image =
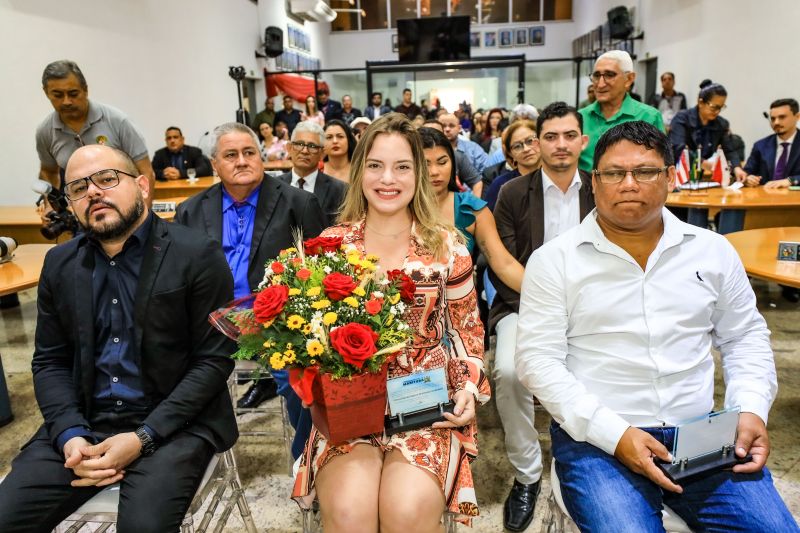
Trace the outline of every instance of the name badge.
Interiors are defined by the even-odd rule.
[[[407,376],[387,380],[387,392],[390,410],[392,416],[420,411],[448,403],[449,399],[447,385],[447,379],[444,368],[416,372]]]

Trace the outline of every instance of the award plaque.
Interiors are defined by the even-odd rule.
[[[682,422],[676,426],[674,445],[672,452],[673,462],[667,462],[654,458],[657,465],[674,483],[705,473],[729,468],[735,465],[752,461],[752,456],[748,454],[744,459],[735,455],[735,442],[740,408],[736,407],[730,409],[712,413]]]
[[[444,412],[453,412],[454,404],[449,399],[446,374],[443,368],[417,372],[398,378],[387,380],[387,392],[390,413],[385,418],[385,432],[389,435],[428,426],[437,421],[444,420]]]

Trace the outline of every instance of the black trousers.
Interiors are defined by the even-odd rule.
[[[210,444],[199,437],[186,433],[180,433],[165,442],[150,457],[140,457],[125,468],[126,473],[120,483],[120,499],[118,513],[117,531],[121,533],[173,532],[178,530],[214,452]],[[37,439],[30,442],[13,461],[11,472],[0,486],[0,532],[49,532],[68,516],[102,489],[70,486],[70,482],[77,478],[70,469],[64,468],[64,455],[56,452],[48,439]],[[96,434],[99,441],[109,436]]]

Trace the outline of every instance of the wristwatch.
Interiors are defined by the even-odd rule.
[[[142,456],[149,456],[153,454],[157,448],[157,446],[155,442],[149,433],[145,430],[144,426],[141,426],[134,431],[136,435],[142,443],[141,451],[140,452]]]

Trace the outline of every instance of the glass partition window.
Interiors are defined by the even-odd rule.
[[[470,16],[471,22],[474,24],[478,22],[478,0],[450,0],[450,12],[451,16]]]
[[[366,93],[367,81],[367,77],[365,69],[360,71],[328,72],[320,75],[320,81],[325,81],[329,86],[331,98],[341,103],[342,97],[347,94],[352,98],[353,106],[363,112],[368,103],[368,98]]]
[[[365,30],[370,29],[388,29],[388,9],[386,0],[357,0],[358,9],[362,9],[366,15],[361,18],[361,29]],[[397,3],[406,3],[405,2],[392,2],[392,4]]]
[[[540,3],[537,1],[521,2],[517,1],[512,3],[512,22],[516,23],[520,22],[537,21],[541,20],[540,17]]]
[[[575,63],[568,61],[562,62],[534,63],[527,63],[525,67],[525,97],[526,103],[532,104],[540,110],[549,104],[556,101],[562,101],[575,107],[576,82],[575,73]]]

